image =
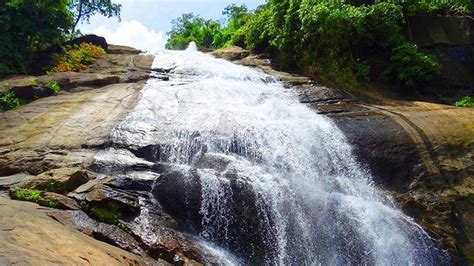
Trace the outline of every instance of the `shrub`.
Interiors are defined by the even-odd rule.
[[[1,34],[0,39],[0,77],[10,74],[23,73],[27,71],[32,59],[34,53],[45,49],[50,46],[58,44],[64,40],[64,36],[68,31],[72,23],[72,15],[68,8],[69,0],[44,0],[40,1],[30,0],[2,0],[0,3],[0,30]]]
[[[456,106],[459,107],[465,107],[474,108],[474,100],[473,98],[469,96],[465,96],[455,103]]]
[[[6,92],[0,93],[0,112],[4,112],[8,110],[13,109],[18,107],[24,103],[24,100],[19,99],[12,91],[8,91]]]
[[[48,81],[44,86],[47,88],[50,88],[55,94],[59,93],[59,92],[61,89],[60,85],[56,82],[52,81]]]
[[[82,44],[72,46],[68,46],[65,51],[61,54],[53,54],[53,60],[55,64],[48,72],[48,74],[62,72],[74,71],[78,72],[86,69],[88,65],[93,64],[96,60],[98,58],[106,55],[106,52],[101,47],[88,43],[80,43]]]
[[[405,86],[410,87],[417,85],[421,85],[431,79],[437,74],[439,73],[439,65],[433,57],[419,51],[416,45],[406,42],[405,43],[397,47],[392,50],[391,65],[386,73],[395,76],[398,82]]]

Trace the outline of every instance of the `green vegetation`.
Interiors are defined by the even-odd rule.
[[[32,71],[31,67],[35,60],[35,55],[51,47],[56,47],[61,44],[74,35],[77,24],[82,21],[87,21],[94,14],[98,13],[108,17],[120,15],[120,5],[113,4],[110,0],[101,0],[97,1],[83,0],[1,0],[0,5],[0,78],[10,74],[26,73]]]
[[[419,52],[416,46],[408,42],[406,42],[392,50],[391,64],[387,70],[387,72],[397,77],[399,82],[406,86],[420,85],[424,82],[428,81],[434,77],[439,72],[440,68],[434,57]]]
[[[93,216],[99,220],[99,221],[111,224],[115,224],[115,225],[119,224],[119,219],[121,215],[120,211],[117,205],[109,202],[110,203],[108,203],[104,205],[94,205],[89,208],[89,210]]]
[[[419,14],[472,14],[474,10],[473,0],[450,1],[434,1],[422,0],[418,1],[332,0],[270,0],[253,12],[249,12],[244,6],[230,6],[222,13],[228,16],[224,23],[218,21],[206,20],[188,13],[173,21],[173,26],[167,46],[170,49],[184,49],[190,41],[194,41],[202,48],[219,48],[231,45],[238,45],[258,53],[268,53],[281,68],[300,72],[319,79],[328,84],[358,89],[364,79],[383,79],[407,88],[413,88],[425,85],[438,74],[440,68],[436,60],[423,52],[405,38],[402,30],[409,16]]]
[[[474,108],[474,100],[473,98],[469,96],[465,96],[455,103],[456,106],[459,107],[465,107]]]
[[[243,27],[249,19],[251,15],[245,6],[232,5],[225,8],[223,15],[227,16],[225,27],[218,21],[210,20],[206,20],[198,16],[191,14],[184,14],[179,18],[172,21],[172,30],[168,33],[170,37],[166,46],[169,49],[182,50],[186,48],[190,42],[195,42],[199,47],[210,48],[218,48],[233,45],[244,45]]]
[[[32,62],[34,53],[47,48],[52,45],[58,44],[64,40],[64,35],[68,30],[72,22],[72,17],[68,7],[69,0],[2,0],[0,4],[0,32],[2,33],[0,37],[0,76],[28,71],[28,67]]]
[[[17,200],[34,202],[38,203],[41,199],[41,192],[37,190],[20,188],[16,188],[11,195],[11,197]]]
[[[8,91],[0,93],[0,112],[4,112],[8,110],[16,108],[20,106],[26,102],[26,101],[17,97],[14,92],[10,91]]]
[[[58,209],[61,207],[58,201],[56,200],[48,200],[45,205],[46,207]]]
[[[55,94],[58,94],[61,89],[60,85],[56,82],[52,81],[48,81],[50,82],[47,82],[44,86],[51,89]]]
[[[3,112],[20,107],[22,105],[26,104],[31,101],[26,99],[22,99],[17,97],[13,90],[8,90],[0,93],[0,112]],[[31,86],[44,86],[42,87],[48,88],[52,90],[54,94],[58,94],[61,89],[60,85],[56,82],[52,81],[50,81],[44,84],[40,85],[39,84],[37,79],[33,79],[29,82]]]
[[[38,86],[38,80],[34,78],[30,80],[30,85],[33,86]]]
[[[60,54],[53,54],[53,62],[54,66],[48,71],[48,74],[71,71],[81,71],[86,70],[87,66],[95,62],[97,58],[107,55],[103,48],[89,43],[82,43],[78,45],[67,46],[64,52]]]
[[[11,191],[10,192],[10,196],[11,198],[16,200],[34,202],[46,207],[55,208],[57,209],[61,207],[59,202],[56,200],[45,200],[42,196],[41,191],[30,188],[17,188]]]

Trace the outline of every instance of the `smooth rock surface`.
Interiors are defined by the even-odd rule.
[[[11,110],[0,114],[0,188],[6,190],[22,182],[26,186],[41,189],[41,204],[47,205],[55,201],[59,208],[78,210],[83,208],[78,201],[64,195],[49,192],[58,186],[50,186],[51,182],[62,185],[58,192],[63,193],[80,188],[77,192],[91,192],[97,184],[90,184],[89,178],[95,176],[84,170],[90,164],[98,149],[108,145],[108,138],[111,130],[134,105],[149,74],[154,56],[144,56],[129,52],[125,54],[118,52],[99,59],[84,72],[78,73],[71,72],[55,74],[50,76],[21,77],[1,83],[10,90],[13,85],[18,86],[31,84],[31,79],[37,79],[40,84],[51,80],[60,83],[63,89],[58,95],[38,99],[17,109]],[[98,265],[163,265],[163,261],[154,260],[130,247],[135,246],[124,241],[133,237],[123,232],[118,238],[111,238],[109,232],[119,233],[124,231],[110,225],[90,223],[94,230],[90,230],[92,238],[78,231],[79,227],[66,227],[49,217],[49,211],[58,214],[67,212],[39,207],[35,204],[8,200],[0,197],[0,264],[56,264],[79,265],[87,264]],[[132,251],[143,256],[134,255],[116,247]],[[110,243],[118,247],[111,246],[102,242]]]
[[[115,247],[95,240],[78,231],[69,228],[52,219],[48,214],[48,209],[39,207],[35,204],[31,203],[9,200],[4,198],[0,198],[0,264],[3,265],[50,265],[54,264],[69,265],[147,265],[149,262],[137,256]]]

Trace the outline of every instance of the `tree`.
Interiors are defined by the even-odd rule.
[[[68,9],[69,0],[1,0],[0,6],[0,77],[8,74],[24,72],[27,71],[32,59],[34,53],[61,42],[64,35],[68,33],[72,23],[72,17],[71,13]]]
[[[121,4],[115,4],[110,0],[72,0],[69,6],[73,13],[74,19],[72,31],[73,36],[75,35],[77,26],[79,22],[84,21],[89,22],[89,20],[93,15],[98,14],[108,17],[108,18],[116,16],[120,21]]]
[[[227,16],[228,19],[239,19],[239,20],[244,16],[246,16],[249,12],[248,8],[244,5],[239,6],[235,4],[233,4],[228,6],[227,6],[222,13],[223,15]]]

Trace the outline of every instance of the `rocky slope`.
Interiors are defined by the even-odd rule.
[[[111,130],[136,105],[140,90],[148,78],[168,79],[166,71],[157,69],[154,76],[149,77],[153,56],[139,55],[139,51],[126,47],[110,46],[108,56],[99,60],[84,73],[67,73],[37,77],[19,77],[2,82],[0,89],[19,91],[36,100],[17,109],[0,114],[0,241],[0,264],[26,264],[34,262],[69,264],[185,264],[194,265],[215,262],[214,255],[182,228],[191,213],[199,213],[195,206],[179,205],[189,199],[183,199],[182,187],[187,188],[187,194],[200,198],[200,184],[175,184],[177,169],[151,162],[156,152],[152,146],[138,149],[131,147],[115,147],[109,138]],[[258,68],[281,79],[289,88],[297,91],[302,102],[308,104],[317,112],[328,115],[346,134],[360,160],[371,169],[379,184],[392,191],[403,209],[421,224],[450,251],[455,263],[472,264],[474,251],[473,168],[474,110],[420,102],[396,101],[377,96],[363,97],[339,90],[318,85],[308,78],[275,70],[269,61],[236,47],[217,51],[213,54],[241,64]],[[49,93],[39,86],[31,85],[31,78],[37,79],[39,84],[52,80],[61,84],[63,90],[59,95],[47,97]],[[117,149],[115,162],[101,157],[96,153],[110,148]],[[111,176],[105,167],[130,170],[129,176]],[[150,177],[133,178],[134,169],[150,171]],[[46,207],[10,200],[8,195],[13,198],[33,200]],[[120,153],[117,148],[126,148],[125,154]],[[153,182],[158,175],[160,182]]]
[[[116,46],[109,46],[109,56],[100,59],[84,73],[62,73],[49,76],[23,76],[5,80],[1,85],[2,90],[16,90],[32,96],[43,88],[31,85],[30,79],[37,79],[39,84],[52,80],[59,83],[64,90],[57,95],[49,97],[33,97],[39,99],[17,109],[0,114],[0,188],[4,191],[0,198],[0,264],[90,264],[103,265],[126,264],[130,265],[163,264],[164,261],[150,260],[105,243],[104,239],[99,232],[118,230],[106,224],[96,222],[89,218],[79,219],[92,224],[81,228],[74,222],[76,218],[85,215],[80,209],[79,203],[63,195],[92,178],[85,170],[98,149],[106,145],[111,128],[133,107],[149,74],[153,56],[139,55],[140,51],[131,48]],[[40,207],[35,204],[12,201],[6,197],[6,190],[13,189],[12,196],[16,196],[14,187],[20,184],[50,192],[42,192],[40,203],[47,204],[53,203],[57,207],[75,211],[63,211]],[[97,241],[77,231],[77,228],[88,235],[101,240]],[[120,247],[119,239],[111,244]]]
[[[321,86],[305,77],[277,71],[271,66],[271,61],[261,56],[252,55],[238,47],[231,47],[212,52],[216,56],[221,57],[239,64],[254,67],[279,78],[300,95],[300,101],[309,105],[317,112],[328,115],[345,134],[359,158],[372,172],[377,179],[377,183],[391,191],[404,211],[415,219],[429,231],[434,238],[439,239],[444,247],[448,249],[455,263],[470,264],[474,263],[474,133],[474,110],[424,102],[406,101],[390,99],[374,91],[368,91],[354,95],[349,92]]]

